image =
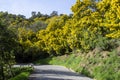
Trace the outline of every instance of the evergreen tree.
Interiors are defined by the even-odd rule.
[[[4,26],[0,24],[0,68],[1,66],[0,70],[1,68],[0,75],[1,75],[0,79],[5,80],[7,80],[9,75],[9,77],[12,77],[13,75],[11,68],[11,67],[15,62],[14,57],[15,59],[14,54],[14,48],[16,44],[15,39],[15,34],[5,26]]]

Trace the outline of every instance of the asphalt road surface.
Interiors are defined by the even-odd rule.
[[[29,76],[29,80],[93,80],[93,79],[86,77],[82,75],[76,74],[78,73],[73,72],[70,70],[62,66],[52,65],[37,65],[39,66],[34,66],[34,72]]]

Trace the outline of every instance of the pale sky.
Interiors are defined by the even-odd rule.
[[[29,17],[31,16],[31,12],[34,11],[38,12],[38,11],[44,14],[49,14],[53,11],[58,11],[59,14],[68,14],[72,13],[70,9],[73,4],[75,4],[76,0],[0,0],[0,11],[6,12],[4,11],[6,11],[13,14],[17,14],[17,15],[19,14],[27,16],[25,17]]]

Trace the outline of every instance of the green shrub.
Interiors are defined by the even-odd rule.
[[[13,68],[14,76],[15,77],[8,79],[11,80],[28,80],[28,78],[30,74],[33,70],[33,68],[29,67],[25,67],[21,68]]]

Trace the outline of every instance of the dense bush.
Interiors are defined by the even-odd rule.
[[[119,17],[120,15],[118,10],[120,7],[116,7],[120,4],[118,0],[107,1],[105,0],[101,1],[87,0],[80,1],[82,0],[77,0],[76,4],[72,6],[71,11],[72,9],[73,14],[72,18],[67,17],[66,15],[60,16],[59,17],[57,16],[53,17],[50,22],[49,22],[47,27],[45,30],[39,31],[39,32],[37,37],[39,38],[38,43],[41,47],[41,49],[47,51],[48,53],[53,54],[53,52],[57,55],[65,53],[67,50],[67,49],[71,49],[72,51],[76,49],[79,49],[84,52],[90,52],[88,51],[95,49],[93,48],[99,47],[104,50],[109,50],[109,51],[113,49],[117,46],[114,41],[115,40],[119,39],[119,34],[120,30],[119,29],[120,17]],[[62,52],[63,48],[66,51],[64,52]],[[113,11],[114,7],[116,11],[116,12]],[[112,15],[113,16],[108,16],[108,15]],[[112,5],[113,4],[115,5]],[[105,7],[102,7],[103,6]],[[118,16],[115,16],[116,15]]]

